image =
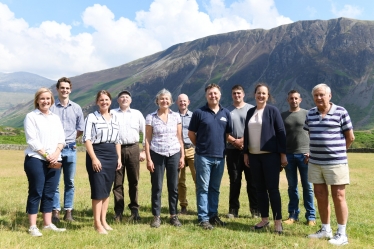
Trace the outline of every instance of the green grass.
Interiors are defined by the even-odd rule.
[[[260,220],[250,218],[248,201],[246,197],[244,183],[242,187],[240,218],[233,220],[229,220],[223,217],[228,211],[228,200],[229,182],[226,170],[222,181],[219,208],[222,219],[229,223],[225,228],[216,228],[211,231],[204,231],[197,225],[196,204],[192,177],[187,169],[188,196],[190,215],[180,216],[183,227],[175,228],[168,224],[167,191],[165,183],[162,198],[162,226],[157,229],[151,229],[149,223],[152,218],[150,203],[150,176],[143,162],[141,166],[141,174],[139,188],[140,213],[142,220],[140,224],[128,224],[126,220],[119,224],[114,224],[111,218],[113,214],[113,196],[110,197],[110,205],[108,215],[108,221],[115,230],[110,232],[108,236],[100,236],[94,231],[92,215],[89,184],[84,162],[85,153],[79,153],[76,179],[75,214],[76,222],[69,224],[62,221],[59,226],[69,229],[64,233],[43,232],[43,236],[39,238],[33,238],[27,234],[28,222],[25,207],[27,195],[27,179],[23,169],[24,151],[0,151],[0,242],[0,248],[147,248],[313,248],[334,248],[325,240],[311,240],[304,237],[308,234],[314,232],[319,228],[303,225],[305,210],[301,206],[300,222],[291,226],[284,226],[285,233],[282,237],[271,233],[272,227],[268,230],[261,232],[255,232],[250,228]],[[371,248],[374,244],[374,215],[372,211],[374,195],[372,191],[374,183],[373,177],[374,171],[372,165],[374,154],[353,154],[349,154],[351,184],[347,188],[347,197],[349,209],[349,219],[347,229],[350,244],[344,248]],[[287,218],[287,182],[282,171],[280,189],[282,200],[283,219]],[[331,223],[334,230],[337,226],[333,206]],[[124,213],[127,218],[130,214],[127,208]],[[125,201],[127,206],[129,200],[126,194]],[[42,222],[39,214],[38,227]],[[129,190],[125,186],[125,193]]]

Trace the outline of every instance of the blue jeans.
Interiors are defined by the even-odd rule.
[[[195,154],[195,156],[196,184],[197,207],[198,215],[198,221],[201,222],[207,221],[211,218],[218,215],[218,208],[220,189],[221,180],[223,175],[224,169],[224,158],[208,157],[203,156]]]
[[[308,182],[308,165],[304,163],[304,154],[287,154],[288,165],[285,168],[286,175],[288,182],[288,188],[289,202],[288,207],[289,217],[297,220],[300,212],[299,207],[298,179],[297,169],[299,169],[300,176],[303,189],[303,194],[304,206],[306,210],[305,217],[308,220],[316,220],[316,214],[314,206],[314,196],[313,191],[312,184]]]
[[[76,148],[65,148],[61,151],[62,161],[62,167],[64,183],[64,210],[73,210],[74,191],[75,192],[74,184],[74,180],[76,169]],[[53,210],[61,210],[60,201],[59,187],[58,185],[53,199]]]
[[[48,168],[48,162],[41,160],[37,158],[26,156],[24,163],[24,170],[27,176],[28,180],[28,194],[26,212],[29,214],[38,214],[39,203],[40,205],[40,212],[44,213],[48,213],[52,212],[52,207],[54,194],[59,180],[61,170],[59,169]]]

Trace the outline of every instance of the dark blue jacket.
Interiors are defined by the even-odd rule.
[[[284,124],[279,111],[275,106],[270,105],[266,104],[263,114],[262,121],[261,142],[260,147],[261,151],[267,151],[275,153],[282,153],[286,154],[286,137]],[[256,106],[248,110],[245,123],[243,151],[244,153],[249,154],[248,146],[249,144],[248,127],[248,123],[251,118],[256,110],[257,106]]]

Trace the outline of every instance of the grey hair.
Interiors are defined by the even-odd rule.
[[[312,97],[314,94],[314,93],[317,89],[324,88],[326,92],[326,93],[331,94],[331,89],[327,84],[321,83],[319,84],[314,87],[313,88],[311,94],[312,92]]]
[[[158,101],[160,97],[160,96],[164,95],[168,95],[170,100],[170,106],[174,103],[172,97],[172,95],[169,90],[168,90],[164,88],[165,89],[160,90],[156,95],[155,99],[155,103],[158,107]]]

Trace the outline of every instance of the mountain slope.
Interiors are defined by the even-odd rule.
[[[81,104],[86,112],[92,111],[95,107],[94,99],[97,91],[101,89],[107,89],[115,96],[121,90],[126,88],[132,92],[133,98],[132,108],[140,109],[145,115],[156,109],[153,99],[156,93],[163,88],[170,90],[175,98],[182,92],[190,96],[192,110],[205,103],[204,89],[207,83],[218,83],[222,89],[222,103],[225,107],[231,103],[231,87],[236,84],[241,84],[246,88],[247,101],[253,103],[253,88],[257,82],[266,82],[270,87],[278,107],[282,110],[287,110],[286,94],[289,90],[295,88],[303,94],[302,108],[309,108],[314,105],[310,92],[316,84],[324,82],[331,86],[334,103],[345,106],[349,111],[356,128],[364,129],[373,127],[374,121],[372,117],[374,73],[374,21],[363,21],[344,18],[325,21],[319,20],[298,22],[267,30],[260,29],[239,31],[211,36],[193,41],[175,45],[159,53],[110,69],[85,74],[71,78],[73,85],[72,99]],[[16,111],[10,112],[3,116],[0,124],[16,124],[27,108],[23,107]],[[10,121],[3,121],[3,117]]]

